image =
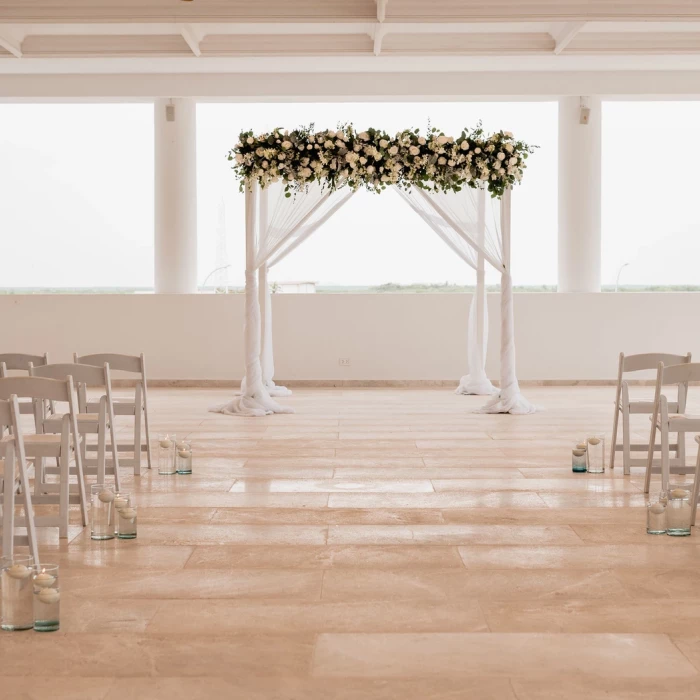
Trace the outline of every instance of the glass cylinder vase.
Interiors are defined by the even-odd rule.
[[[653,503],[649,503],[647,507],[647,534],[657,535],[658,534],[666,534],[666,505],[660,501]]]
[[[118,539],[135,539],[137,536],[137,511],[136,506],[131,505],[118,511]]]
[[[116,493],[113,505],[114,509],[112,514],[112,518],[115,536],[118,535],[119,519],[119,511],[130,506],[131,504],[131,494],[121,491]]]
[[[91,485],[91,539],[96,540],[106,540],[114,538],[114,530],[113,509],[115,494],[111,487],[100,484]]]
[[[596,474],[604,472],[605,440],[604,435],[593,435],[587,438],[587,445],[586,449],[587,459],[587,472]]]
[[[668,491],[668,502],[666,508],[666,518],[667,534],[671,536],[687,536],[691,534],[691,523],[692,511],[690,499],[690,492],[685,489],[677,488]]]
[[[160,434],[158,437],[158,473],[164,475],[176,474],[176,465],[175,461],[176,453],[176,435],[172,434]]]
[[[59,569],[58,565],[52,564],[45,564],[33,575],[33,626],[35,631],[42,632],[57,631],[60,627],[60,602]]]
[[[583,449],[577,449],[572,450],[572,471],[576,473],[583,473],[587,471],[586,456],[586,451]]]
[[[186,475],[192,473],[192,448],[190,443],[183,441],[177,443],[176,448],[177,449],[176,456],[176,469],[177,473]]]
[[[11,631],[31,629],[33,625],[32,598],[32,583],[31,578],[34,571],[34,561],[31,555],[13,555],[0,559],[0,576],[1,598],[0,626],[2,630]]]

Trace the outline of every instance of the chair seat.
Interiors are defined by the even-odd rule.
[[[639,413],[652,414],[654,409],[654,400],[645,401],[647,400],[631,400],[629,404],[629,412],[635,414]],[[678,402],[668,402],[667,406],[670,413],[678,412]],[[621,402],[618,406],[620,411],[624,410]]]
[[[700,430],[700,415],[682,414],[670,414],[668,420],[669,430],[673,432],[680,430]],[[661,417],[657,416],[657,426],[661,426]],[[653,416],[649,416],[649,420],[652,420]]]
[[[113,398],[113,411],[115,415],[127,416],[131,416],[135,415],[136,409],[136,405],[134,400],[127,397],[121,398]],[[93,412],[99,410],[100,401],[89,401],[86,406],[87,410]]]
[[[99,424],[99,414],[95,413],[78,413],[76,416],[79,431],[82,425]],[[68,414],[63,414],[44,420],[44,430],[51,432],[55,431],[60,432],[64,415],[70,415]]]

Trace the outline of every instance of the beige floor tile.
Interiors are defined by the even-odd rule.
[[[226,509],[217,509],[211,523],[309,524],[319,525],[342,524],[375,524],[380,525],[435,524],[444,522],[442,511],[432,509],[339,509],[335,508],[313,509],[299,509],[287,508],[283,509],[267,508],[246,509],[240,508],[230,508]]]
[[[409,526],[387,525],[331,525],[328,534],[328,544],[410,544],[455,544],[478,543],[484,545],[519,544],[537,543],[548,544],[578,544],[582,542],[571,528],[564,526],[530,526],[439,524],[437,525],[413,525]]]
[[[327,546],[298,546],[291,548],[287,546],[227,546],[223,547],[209,546],[197,547],[188,562],[186,568],[222,569],[254,569],[259,568],[272,569],[289,568],[312,569],[343,568],[376,569],[437,569],[452,568],[462,570],[464,566],[456,547],[440,546],[411,546],[331,545]]]
[[[543,500],[537,493],[521,492],[454,492],[415,494],[394,494],[390,493],[380,494],[365,493],[343,494],[332,493],[328,496],[328,507],[335,508],[416,508],[422,509],[431,508],[447,509],[452,508],[477,508],[482,507],[501,508],[505,511],[511,508],[541,508],[545,505]]]
[[[382,480],[378,479],[356,480],[328,479],[324,480],[304,479],[289,480],[279,479],[238,479],[230,489],[232,493],[254,493],[258,492],[281,493],[364,493],[433,493],[433,487],[430,480],[425,479],[403,480]]]
[[[574,571],[542,570],[532,571],[525,575],[518,570],[502,571],[412,570],[343,570],[330,569],[324,573],[323,600],[452,600],[535,600],[539,599],[598,598],[602,596],[627,597],[622,585],[611,572],[600,570]]]
[[[546,675],[578,675],[608,678],[624,678],[693,677],[698,672],[665,635],[581,634],[458,634],[343,634],[327,633],[319,636],[313,661],[313,674],[320,677],[394,677],[460,675],[487,675],[531,678]],[[556,643],[557,653],[552,654],[552,646]]]

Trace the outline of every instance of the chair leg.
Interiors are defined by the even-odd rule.
[[[134,428],[134,444],[133,448],[134,468],[134,476],[140,476],[141,472],[141,434],[142,406],[142,388],[140,383],[136,384],[135,397]]]
[[[648,454],[646,471],[645,474],[645,482],[644,493],[648,494],[650,490],[650,483],[653,461],[653,457],[656,438],[656,411],[652,417],[650,433]]]
[[[15,489],[14,472],[14,451],[11,446],[7,450],[5,456],[3,480],[3,526],[2,549],[3,556],[9,557],[12,556],[14,549],[14,504]]]
[[[615,406],[611,445],[610,464],[610,470],[614,469],[614,465],[616,453],[617,435],[618,426],[619,420],[619,407],[617,402]]]
[[[695,526],[697,512],[698,500],[700,492],[700,443],[698,447],[694,480],[692,495],[692,516],[691,523]]]
[[[105,443],[106,439],[106,426],[102,415],[99,425],[99,431],[97,437],[97,483],[101,484],[105,484],[106,476],[106,447]]]
[[[623,437],[623,473],[628,476],[631,472],[630,425],[630,419],[629,408],[626,404],[623,408],[623,423],[622,427]]]
[[[70,437],[64,432],[62,437],[61,452],[58,460],[60,469],[59,482],[59,538],[68,538],[69,510],[70,480]],[[78,451],[76,448],[76,455]]]
[[[670,477],[670,460],[669,437],[668,424],[664,421],[661,426],[661,446],[662,456],[661,460],[662,464],[662,490],[667,490],[669,485]]]
[[[143,412],[145,427],[145,435],[146,445],[147,463],[148,469],[152,469],[152,464],[151,445],[150,436],[149,419],[147,390],[144,382],[143,391]]]
[[[26,461],[25,459],[20,458],[19,464],[20,470],[20,484],[22,492],[23,501],[26,523],[26,528],[28,544],[36,566],[40,566],[39,551],[36,530],[35,518],[29,485]]]
[[[680,431],[677,435],[677,441],[676,456],[681,465],[684,467],[686,466],[686,454],[685,433]]]

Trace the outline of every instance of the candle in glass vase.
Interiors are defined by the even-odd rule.
[[[586,453],[585,449],[577,449],[572,450],[572,471],[576,473],[582,473],[587,471],[586,458]]]
[[[691,524],[692,510],[690,502],[690,495],[689,491],[679,488],[671,490],[668,494],[668,500],[666,508],[666,516],[667,534],[671,536],[687,536],[691,534]]]
[[[586,451],[587,455],[587,472],[596,474],[596,473],[604,473],[604,436],[600,435],[589,436],[587,440],[587,447]]]
[[[33,572],[33,558],[27,554],[4,557],[0,563],[0,584],[1,594],[0,617],[0,628],[9,631],[31,629],[33,624],[32,607],[32,595],[31,576]]]
[[[657,502],[655,503],[650,503],[647,508],[647,534],[666,534],[666,508],[665,503]]]
[[[91,492],[91,539],[96,540],[101,540],[112,539],[114,536],[114,526],[112,520],[113,505],[115,498],[114,492],[108,487],[102,484],[94,484],[90,486]]]
[[[137,508],[133,505],[118,511],[118,539],[135,539],[137,536]]]
[[[178,474],[192,474],[192,451],[190,445],[184,444],[181,449],[178,450],[176,462]]]
[[[33,617],[33,625],[35,630],[39,632],[49,632],[58,630],[60,626],[60,591],[58,585],[58,565],[52,564],[46,564],[41,571],[34,576]]]
[[[176,457],[176,448],[177,440],[174,434],[159,435],[158,464],[158,473],[162,475],[167,475],[176,473],[176,467],[175,463]]]

